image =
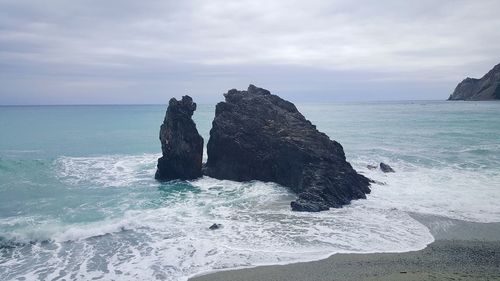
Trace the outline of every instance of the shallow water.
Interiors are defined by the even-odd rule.
[[[348,159],[358,171],[386,185],[373,185],[371,196],[343,208],[315,214],[290,212],[289,202],[295,198],[286,188],[270,183],[257,182],[241,183],[204,178],[189,182],[156,183],[153,177],[160,150],[158,131],[165,112],[165,106],[74,106],[0,107],[0,279],[11,280],[18,278],[51,280],[64,279],[87,280],[184,280],[193,275],[213,270],[264,264],[276,264],[318,259],[337,252],[389,252],[421,249],[434,240],[427,228],[409,216],[408,212],[434,214],[467,221],[500,222],[500,102],[413,102],[342,103],[328,104],[297,104],[299,110],[321,130],[343,145]],[[214,105],[200,105],[194,116],[199,130],[206,142],[214,112]],[[366,164],[390,163],[397,173],[389,174],[368,170]],[[225,225],[221,230],[208,232],[207,227],[216,222]]]

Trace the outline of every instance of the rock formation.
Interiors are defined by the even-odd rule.
[[[453,93],[448,100],[467,100],[471,101],[486,100],[500,100],[500,64],[498,64],[480,79],[470,78],[465,78],[462,82],[458,84]]]
[[[389,165],[382,162],[379,165],[382,172],[387,173],[393,173],[395,172],[393,168]]]
[[[174,97],[170,101],[163,124],[161,125],[159,138],[162,146],[162,157],[158,159],[157,170],[155,176],[156,180],[165,181],[179,179],[184,180],[197,178],[201,176],[203,148],[203,138],[199,135],[194,122],[191,118],[196,108],[196,102],[195,104],[190,96],[183,96],[181,101],[177,101]]]
[[[293,104],[271,93],[267,90],[250,85],[247,91],[230,90],[225,96],[225,101],[217,104],[209,141],[207,146],[208,158],[204,171],[206,175],[219,179],[226,179],[238,181],[258,180],[278,183],[289,188],[298,194],[298,199],[290,204],[294,211],[320,211],[348,204],[354,199],[366,198],[365,194],[369,193],[370,180],[356,172],[346,160],[342,146],[338,142],[330,140],[327,135],[318,131],[297,109]]]

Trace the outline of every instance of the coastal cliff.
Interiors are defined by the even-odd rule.
[[[447,100],[466,100],[470,101],[491,100],[500,100],[500,64],[498,64],[480,79],[472,78],[465,78],[462,82],[458,84],[454,91]]]
[[[211,177],[239,181],[257,180],[275,182],[287,187],[298,194],[298,199],[290,204],[294,211],[320,211],[348,204],[354,199],[366,198],[365,194],[369,193],[370,180],[356,172],[346,160],[342,146],[338,142],[330,140],[327,135],[318,131],[297,109],[295,105],[272,94],[267,90],[250,85],[247,91],[230,90],[225,95],[225,102],[220,102],[217,106],[207,147],[208,159],[203,173]]]
[[[155,176],[156,180],[167,181],[177,179],[185,180],[197,178],[201,176],[203,148],[203,138],[199,135],[192,117],[193,113],[196,109],[196,102],[195,104],[190,96],[183,96],[182,100],[178,101],[174,98],[170,99],[165,118],[160,129],[160,139],[162,150],[162,157],[158,159],[157,170]]]

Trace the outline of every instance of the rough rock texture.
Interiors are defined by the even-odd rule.
[[[480,79],[470,78],[465,78],[462,82],[458,84],[453,93],[448,100],[471,100],[475,101],[480,100],[500,100],[500,63],[491,70]]]
[[[393,168],[389,165],[382,162],[381,162],[379,166],[380,166],[381,171],[385,173],[393,173],[395,172]]]
[[[195,104],[190,96],[183,96],[181,101],[177,101],[174,97],[170,100],[164,121],[160,129],[160,139],[162,147],[162,157],[158,159],[158,163],[155,178],[159,180],[164,181],[179,179],[183,180],[196,178],[201,176],[203,148],[203,138],[199,135],[195,124],[191,118],[196,108],[196,102]]]
[[[298,194],[299,199],[291,203],[292,209],[298,211],[320,211],[350,203],[354,199],[366,198],[365,194],[370,192],[370,180],[356,172],[346,160],[342,146],[335,141],[330,140],[327,135],[318,131],[297,109],[293,104],[263,89],[250,85],[247,91],[230,90],[225,96],[225,102],[217,103],[215,116],[207,148],[208,158],[204,173],[214,178],[241,181],[257,180],[275,182],[287,187]]]

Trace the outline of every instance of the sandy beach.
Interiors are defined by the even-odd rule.
[[[285,265],[267,266],[236,270],[222,271],[193,278],[190,281],[197,281],[230,280],[234,281],[265,280],[282,281],[299,280],[303,281],[338,280],[500,280],[500,223],[474,223],[433,216],[427,216],[414,214],[413,217],[428,227],[436,240],[423,250],[403,253],[342,254],[336,254],[323,260]]]

